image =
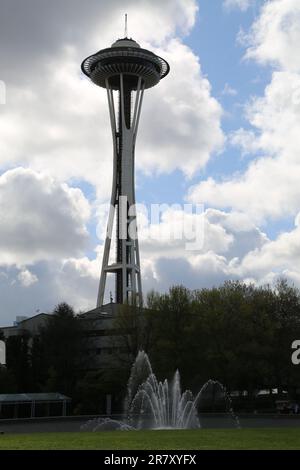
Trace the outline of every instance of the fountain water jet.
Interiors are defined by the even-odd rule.
[[[137,356],[132,368],[127,390],[127,396],[125,404],[125,409],[127,421],[131,426],[139,429],[144,428],[157,428],[188,429],[197,428],[201,427],[198,415],[198,407],[205,392],[211,387],[217,387],[219,391],[225,399],[230,405],[229,411],[233,418],[235,419],[231,406],[230,400],[223,385],[216,381],[210,380],[202,387],[198,394],[194,397],[191,391],[187,390],[182,393],[180,382],[180,375],[178,370],[176,371],[173,380],[169,383],[166,379],[162,382],[158,381],[152,369],[148,356],[144,351],[140,351]]]
[[[173,380],[169,383],[166,378],[163,382],[158,381],[152,369],[148,356],[144,351],[140,351],[137,356],[132,366],[131,372],[127,387],[127,395],[125,401],[125,417],[124,421],[116,421],[108,418],[92,420],[82,427],[83,430],[90,430],[94,431],[110,429],[134,430],[141,429],[191,429],[200,428],[201,426],[198,414],[198,408],[202,399],[212,386],[213,390],[217,387],[218,392],[224,398],[228,405],[229,414],[238,428],[239,426],[238,418],[235,416],[231,406],[231,400],[222,384],[217,381],[209,380],[201,389],[195,397],[191,391],[187,390],[182,393],[181,388],[179,370],[176,371]]]

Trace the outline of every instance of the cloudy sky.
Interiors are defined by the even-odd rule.
[[[0,324],[11,324],[16,315],[32,315],[39,311],[49,311],[63,299],[82,311],[95,306],[102,255],[105,218],[103,207],[110,195],[112,167],[112,145],[105,91],[95,87],[81,74],[80,65],[84,58],[123,36],[125,12],[129,17],[129,34],[141,44],[167,59],[172,71],[160,85],[146,92],[137,145],[137,200],[141,203],[204,204],[204,213],[193,217],[201,217],[204,229],[204,243],[200,250],[186,251],[185,241],[146,237],[149,226],[141,224],[141,248],[143,289],[164,291],[177,282],[191,288],[218,285],[228,279],[238,279],[259,284],[272,283],[282,275],[300,287],[300,0],[164,0],[162,9],[162,0],[0,0]],[[159,222],[162,230],[176,226],[181,219],[180,209],[167,209]]]

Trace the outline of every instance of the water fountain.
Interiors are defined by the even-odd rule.
[[[180,376],[177,370],[170,384],[167,379],[163,382],[159,382],[154,374],[148,357],[146,352],[140,351],[132,367],[130,378],[128,384],[126,404],[126,413],[128,422],[135,428],[172,428],[177,429],[195,428],[200,427],[197,411],[192,393],[188,390],[183,393],[181,391]]]
[[[167,379],[162,382],[158,381],[152,369],[148,356],[144,351],[140,351],[137,356],[133,364],[127,387],[127,396],[125,402],[125,416],[123,421],[118,421],[107,418],[99,418],[89,421],[81,429],[94,431],[112,429],[128,430],[149,429],[191,429],[200,428],[201,426],[198,414],[198,408],[203,398],[209,389],[217,389],[217,393],[222,396],[227,405],[227,411],[238,427],[238,421],[232,410],[230,398],[222,384],[216,381],[210,380],[204,385],[195,397],[190,390],[181,391],[180,374],[176,370],[173,380],[169,382]]]

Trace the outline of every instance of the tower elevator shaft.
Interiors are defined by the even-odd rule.
[[[112,192],[111,204],[105,244],[101,277],[98,296],[97,307],[103,304],[107,274],[112,272],[115,276],[115,303],[128,303],[138,305],[142,305],[142,293],[139,248],[137,234],[137,226],[135,202],[134,166],[135,154],[135,145],[144,91],[143,78],[139,77],[135,92],[132,86],[132,77],[120,74],[120,86],[117,92],[118,96],[116,100],[109,80],[107,80],[107,90],[114,150],[114,162]],[[111,262],[110,255],[114,221],[116,229],[115,234],[115,259]],[[114,107],[117,100],[117,111]]]

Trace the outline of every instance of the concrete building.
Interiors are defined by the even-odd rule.
[[[122,354],[122,349],[119,338],[121,333],[115,325],[116,317],[119,310],[120,306],[114,303],[110,303],[99,308],[98,307],[90,311],[77,315],[82,325],[84,336],[82,353],[86,357],[85,366],[85,370],[96,370],[110,368],[114,367],[114,359],[117,353]],[[51,314],[41,313],[31,317],[15,321],[13,326],[4,327],[0,327],[0,334],[2,331],[5,342],[10,338],[15,336],[28,338],[30,347],[33,337],[40,335],[40,329],[46,326],[48,320]]]
[[[31,337],[35,336],[39,334],[39,329],[45,326],[48,320],[49,314],[44,313],[40,313],[32,317],[27,318],[25,317],[17,317],[16,321],[15,321],[13,326],[5,327],[0,327],[0,332],[2,332],[6,341],[9,337],[16,336],[24,336]]]

